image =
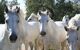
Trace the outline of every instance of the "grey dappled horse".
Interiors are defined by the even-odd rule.
[[[68,46],[68,50],[77,50],[77,44],[78,36],[77,32],[78,30],[77,29],[67,28],[65,27],[66,30],[68,35],[67,34],[68,38],[67,41],[68,39],[68,43],[69,45]]]
[[[79,30],[80,26],[80,14],[76,14],[75,16],[71,18],[68,24],[68,30],[67,28],[68,32],[67,30],[69,38],[68,37],[69,41],[68,39],[69,43],[69,50],[77,50],[77,49],[80,50],[80,39],[79,41],[80,37],[80,28]],[[78,48],[76,48],[76,47],[77,47]]]

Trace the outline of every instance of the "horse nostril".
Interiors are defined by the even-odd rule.
[[[16,42],[17,38],[17,35],[12,33],[10,37],[9,36],[10,42]]]
[[[39,34],[42,36],[45,36],[46,34],[47,33],[43,31]]]

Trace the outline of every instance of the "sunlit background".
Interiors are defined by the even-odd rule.
[[[21,7],[22,8],[26,7],[25,6],[25,0],[17,0]],[[6,0],[9,1],[13,1],[11,0]]]

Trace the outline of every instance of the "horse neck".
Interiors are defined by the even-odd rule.
[[[21,11],[18,15],[19,17],[19,22],[18,27],[19,25],[18,30],[19,28],[20,33],[24,33],[25,31],[26,19],[25,21],[24,15]]]
[[[26,21],[24,17],[25,16],[23,12],[21,10],[19,14],[18,13],[20,22],[22,24]]]
[[[24,23],[25,21],[26,20],[22,17],[20,17],[20,23]]]

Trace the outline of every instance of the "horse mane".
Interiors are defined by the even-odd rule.
[[[28,21],[33,17],[38,19],[38,16],[36,15],[37,14],[31,13],[30,17],[26,20]]]
[[[79,20],[80,18],[80,14],[76,14],[73,18],[77,20]]]
[[[25,20],[25,15],[22,9],[20,9],[18,13],[19,19],[21,20]]]
[[[62,21],[65,21],[63,20],[67,17],[65,16],[63,16]]]
[[[54,10],[51,8],[50,7],[41,5],[42,7],[41,6],[40,10],[44,10],[47,9],[50,13],[50,17],[52,17],[54,16]],[[52,18],[52,19],[53,19],[54,18]]]
[[[70,29],[71,28],[76,29],[77,27],[76,23],[77,25],[76,21],[79,20],[80,20],[80,14],[77,14],[73,17],[72,17],[68,23]]]

